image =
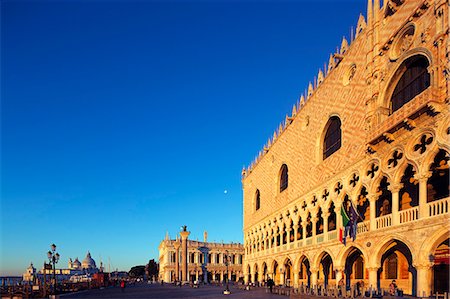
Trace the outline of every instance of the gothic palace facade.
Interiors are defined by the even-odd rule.
[[[273,277],[276,284],[319,286],[335,286],[342,278],[348,286],[362,280],[365,287],[386,288],[394,278],[405,294],[422,296],[437,292],[449,292],[449,143],[450,125],[448,104],[449,100],[449,4],[447,0],[386,0],[382,6],[379,0],[368,0],[367,19],[360,15],[354,39],[349,42],[344,38],[338,53],[331,55],[326,69],[320,70],[314,83],[309,85],[307,93],[299,101],[252,163],[242,173],[244,204],[244,237],[245,257],[243,265],[245,282],[263,281]],[[340,208],[351,206],[359,213],[355,239],[347,237],[345,246],[339,239],[344,220]]]

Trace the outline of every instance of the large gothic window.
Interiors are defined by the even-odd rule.
[[[329,120],[326,127],[326,131],[323,144],[323,159],[325,159],[331,155],[338,150],[341,146],[341,122],[339,118],[335,116],[334,116],[329,119]]]
[[[284,191],[288,186],[288,168],[286,164],[283,164],[280,171],[280,192]]]
[[[260,208],[260,191],[258,190],[256,191],[255,200],[255,210],[259,210]]]
[[[410,58],[404,62],[399,71],[402,75],[395,88],[391,98],[391,105],[392,113],[396,111],[415,97],[430,86],[430,75],[427,70],[429,63],[427,59],[423,56],[415,56]]]

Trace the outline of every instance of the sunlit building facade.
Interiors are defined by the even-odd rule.
[[[203,282],[210,282],[214,283],[223,282],[227,276],[229,281],[236,281],[243,277],[242,266],[244,251],[243,245],[239,243],[222,243],[208,242],[205,234],[204,242],[189,240],[186,239],[187,251],[187,281],[192,282],[196,281]],[[168,235],[159,245],[159,280],[163,280],[164,282],[185,281],[181,272],[182,268],[181,264],[183,259],[181,247],[181,243],[179,239],[170,239]],[[228,255],[228,268],[225,262]],[[208,278],[205,281],[205,272]]]
[[[387,289],[393,279],[404,294],[422,296],[449,291],[449,150],[450,123],[448,106],[449,98],[449,59],[450,55],[448,1],[385,0],[383,4],[378,0],[368,0],[367,19],[360,15],[354,34],[349,42],[344,38],[338,52],[331,55],[327,65],[308,86],[307,94],[303,95],[252,163],[242,173],[244,204],[244,238],[245,256],[243,268],[245,282],[263,281],[273,277],[276,283],[294,286],[336,286],[342,278],[348,287],[362,281],[365,287]],[[345,232],[341,208],[353,206],[357,212],[356,236],[347,236],[345,246],[339,237]]]

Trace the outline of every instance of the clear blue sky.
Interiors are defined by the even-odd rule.
[[[65,268],[69,257],[83,259],[88,249],[99,265],[100,259],[124,271],[158,257],[158,245],[168,231],[173,238],[181,225],[187,225],[193,239],[202,239],[203,231],[207,229],[211,241],[242,242],[242,193],[240,177],[242,167],[249,164],[317,73],[357,21],[360,12],[365,15],[366,1],[194,1],[158,2],[146,1],[1,1],[1,246],[0,275],[22,273],[31,261],[40,268],[51,243],[55,243],[61,256],[60,266]]]

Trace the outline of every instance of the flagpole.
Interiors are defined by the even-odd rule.
[[[358,211],[354,206],[353,202],[351,201],[352,206],[356,213],[358,218],[360,219],[363,224],[363,225],[368,232],[368,229],[364,222],[364,220],[360,215],[358,212]]]

